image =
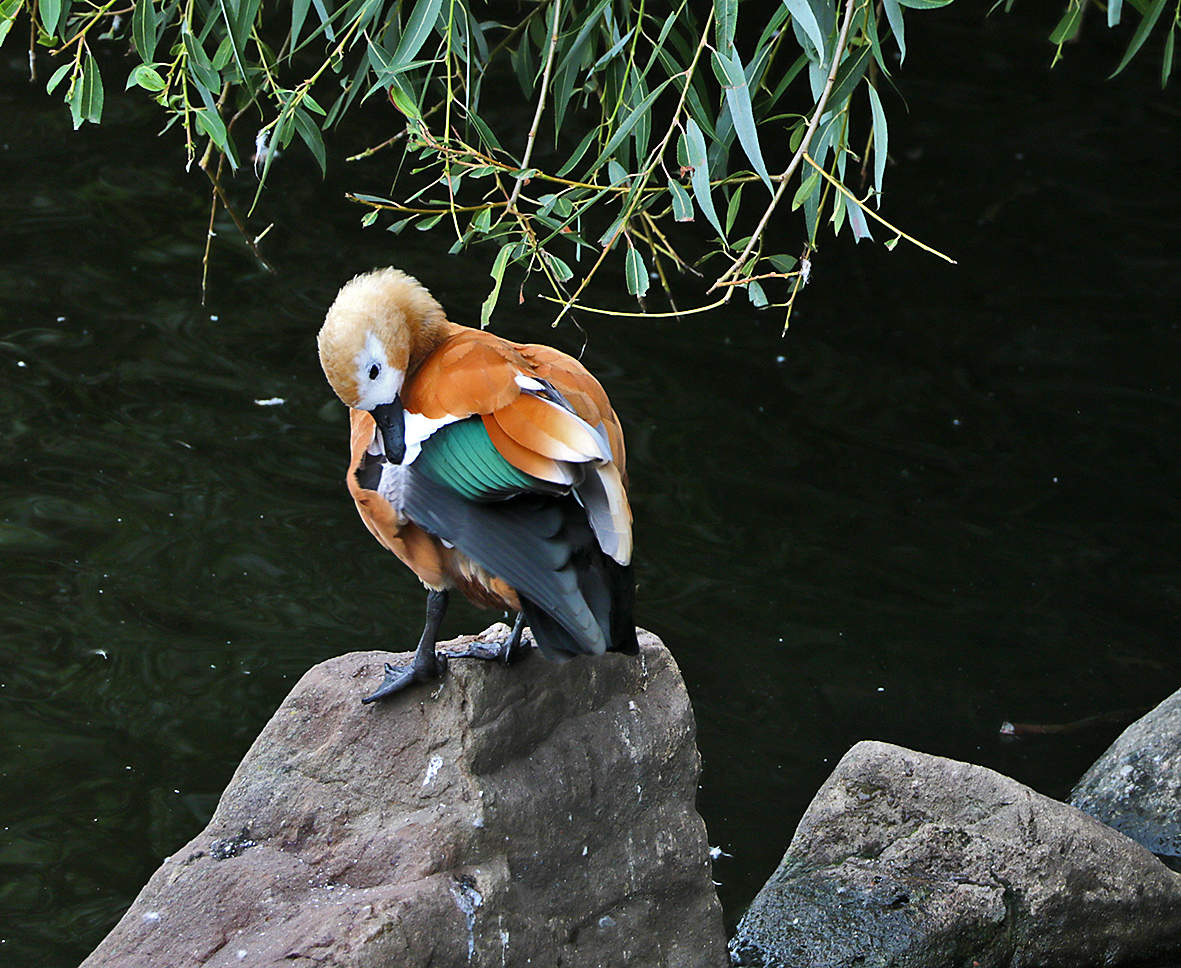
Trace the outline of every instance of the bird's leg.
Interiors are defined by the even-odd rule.
[[[498,661],[507,664],[514,660],[522,649],[522,636],[525,620],[523,612],[518,612],[510,634],[507,639],[500,641],[486,642],[482,640],[476,640],[470,643],[464,651],[450,654],[450,658],[478,658]]]
[[[435,651],[439,629],[448,605],[448,590],[430,590],[427,597],[426,614],[424,628],[411,664],[407,666],[395,666],[389,663],[385,663],[385,676],[382,683],[374,693],[362,699],[362,703],[371,703],[400,691],[417,682],[425,682],[440,678],[445,674],[447,661],[445,656]]]

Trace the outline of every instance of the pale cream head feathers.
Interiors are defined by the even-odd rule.
[[[328,312],[318,335],[320,361],[328,381],[344,403],[353,408],[369,410],[380,404],[391,402],[400,390],[407,372],[417,366],[442,337],[447,324],[443,308],[416,279],[397,269],[385,268],[357,276],[342,287]]]

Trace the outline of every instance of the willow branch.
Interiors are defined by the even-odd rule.
[[[527,140],[526,148],[521,165],[522,174],[517,178],[507,205],[507,211],[515,212],[515,206],[525,179],[525,173],[528,169],[548,93],[550,77],[558,40],[561,11],[561,0],[554,0],[552,25],[549,49],[541,83],[537,106]]]
[[[708,290],[712,292],[737,273],[760,239],[770,218],[786,191],[789,180],[803,159],[823,115],[833,88],[848,34],[857,0],[847,0],[844,17],[837,43],[832,56],[832,63],[826,83],[811,120],[799,147],[793,156],[786,170],[778,177],[779,185],[772,199],[742,252]],[[727,292],[727,298],[734,292],[731,287]]]
[[[835,178],[812,159],[810,155],[805,154],[804,159],[825,179],[839,192],[854,203],[862,213],[869,216],[892,231],[899,237],[903,238],[920,248],[954,265],[958,264],[956,260],[916,239],[899,229],[868,207],[862,204],[839,180]]]

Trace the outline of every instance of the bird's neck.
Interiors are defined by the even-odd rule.
[[[425,360],[440,346],[449,339],[468,328],[448,321],[445,317],[437,320],[421,321],[415,331],[407,368],[408,375],[418,369]]]

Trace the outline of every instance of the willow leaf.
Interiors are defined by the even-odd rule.
[[[1131,40],[1119,65],[1108,79],[1113,78],[1122,72],[1138,51],[1148,37],[1166,5],[1167,0],[1156,0],[1153,4],[1143,15],[1140,23]]]
[[[825,48],[824,37],[814,12],[806,0],[782,0],[783,5],[787,7],[792,16],[793,23],[797,24],[811,43],[817,55],[818,60],[823,62],[825,58]]]
[[[726,102],[730,110],[732,121],[740,143],[755,171],[772,194],[774,190],[762,155],[748,85],[741,60],[732,46],[725,56],[716,50],[713,55],[713,64],[715,72],[724,89]]]
[[[883,0],[884,11],[888,22],[898,45],[900,53],[899,64],[904,61],[906,54],[903,15],[898,0]]]
[[[717,48],[721,50],[728,50],[733,47],[738,9],[738,0],[714,0],[714,12]]]
[[[419,0],[406,23],[406,28],[392,57],[392,64],[395,71],[403,67],[414,59],[425,43],[438,20],[442,0]]]
[[[505,271],[515,243],[510,242],[503,245],[494,260],[490,274],[494,282],[493,288],[483,302],[481,308],[480,322],[481,328],[486,328],[499,297]]]
[[[666,79],[633,108],[627,117],[614,132],[594,163],[590,165],[588,170],[594,172],[607,158],[611,157],[619,146],[641,119],[650,119],[650,109],[652,104],[663,90],[674,79],[670,77]]]
[[[694,217],[691,198],[685,188],[675,179],[669,178],[668,185],[672,202],[673,215],[676,221],[692,221]]]
[[[877,196],[876,201],[879,208],[883,186],[885,168],[888,150],[888,133],[887,120],[878,94],[871,83],[867,87],[871,105],[874,143],[874,173]]]
[[[694,119],[690,118],[686,122],[684,138],[685,157],[692,168],[691,183],[696,200],[703,213],[721,238],[726,239],[715,209],[710,191],[710,184],[706,145],[702,131]]]
[[[647,293],[649,286],[649,276],[642,255],[634,246],[629,246],[625,260],[625,273],[627,288],[629,293],[641,298]]]

